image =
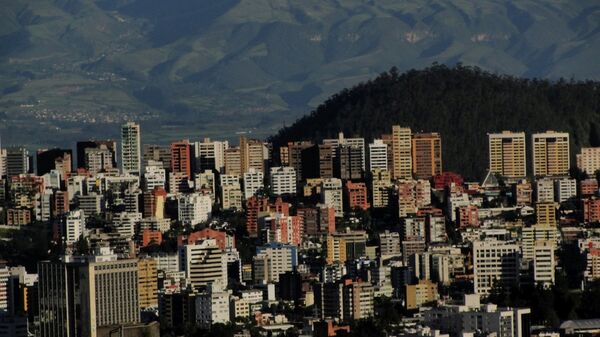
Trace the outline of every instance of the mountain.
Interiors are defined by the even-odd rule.
[[[488,149],[487,134],[504,130],[526,131],[528,139],[528,158],[531,158],[531,133],[549,130],[570,132],[571,154],[577,153],[582,146],[600,146],[600,82],[588,81],[555,81],[520,78],[486,72],[476,67],[436,65],[419,71],[413,70],[401,74],[394,68],[371,80],[340,92],[334,95],[310,114],[300,119],[292,125],[283,129],[271,139],[276,147],[295,140],[308,140],[319,141],[325,138],[335,137],[340,130],[347,136],[360,136],[371,140],[390,133],[393,123],[411,127],[413,132],[440,132],[442,139],[443,171],[453,171],[461,173],[470,179],[483,179],[488,167]]]
[[[369,79],[394,66],[401,70],[421,69],[434,63],[474,65],[490,71],[526,77],[600,79],[600,71],[595,60],[600,59],[600,7],[595,0],[551,1],[471,1],[429,0],[405,1],[383,0],[94,0],[4,0],[0,14],[0,130],[6,143],[55,144],[85,137],[116,136],[115,124],[132,118],[139,121],[153,133],[146,133],[146,141],[161,141],[181,137],[220,136],[252,131],[256,136],[268,135],[315,107],[333,93]]]

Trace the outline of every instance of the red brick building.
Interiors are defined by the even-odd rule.
[[[367,187],[365,183],[355,183],[348,181],[345,186],[346,198],[349,209],[360,208],[366,210],[370,208],[370,203],[369,205],[368,198]]]
[[[600,221],[600,199],[582,199],[583,209],[583,221],[586,223],[592,222],[596,222]]]

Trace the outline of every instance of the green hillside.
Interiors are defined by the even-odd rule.
[[[158,132],[149,141],[164,141],[163,135],[230,135],[238,131],[251,131],[260,136],[275,132],[285,122],[289,123],[319,104],[333,93],[366,80],[394,66],[402,70],[421,69],[435,62],[453,65],[459,62],[495,72],[528,77],[600,79],[600,6],[592,0],[542,2],[530,0],[514,1],[374,1],[292,0],[14,0],[3,1],[0,16],[0,131],[9,143],[30,142],[32,133],[40,143],[56,144],[84,137],[104,135],[117,123],[134,118]]]
[[[277,146],[293,140],[319,140],[334,136],[341,130],[348,136],[363,136],[370,140],[390,132],[393,124],[412,127],[413,132],[440,132],[442,140],[444,170],[459,172],[471,179],[482,179],[487,171],[488,150],[487,133],[505,130],[526,131],[529,151],[531,133],[548,130],[565,131],[571,134],[571,154],[577,153],[581,146],[600,146],[600,82],[531,80],[493,74],[477,68],[460,66],[450,68],[443,65],[438,65],[419,71],[411,71],[401,74],[395,69],[384,73],[374,79],[337,93],[311,113],[290,126],[281,130],[272,140]]]

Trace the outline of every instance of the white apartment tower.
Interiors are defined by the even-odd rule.
[[[123,173],[127,173],[139,176],[141,172],[141,142],[140,125],[132,122],[128,122],[121,127],[121,153],[122,157],[121,164]]]
[[[520,249],[519,245],[503,241],[490,240],[488,241],[477,241],[473,242],[474,289],[476,294],[484,295],[488,295],[496,283],[500,284],[507,287],[517,284],[519,276],[519,270],[520,260],[519,255]]]

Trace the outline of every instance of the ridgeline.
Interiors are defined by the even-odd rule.
[[[348,136],[362,136],[369,141],[391,131],[393,123],[411,127],[414,132],[439,132],[442,137],[444,171],[456,171],[471,179],[482,179],[488,167],[487,133],[505,130],[523,131],[527,133],[528,161],[531,156],[531,134],[538,131],[553,130],[570,132],[571,138],[572,167],[575,165],[575,154],[583,146],[600,146],[600,82],[588,81],[527,79],[489,73],[478,68],[459,65],[452,67],[436,64],[423,70],[413,70],[400,74],[395,67],[376,78],[335,94],[307,116],[303,117],[271,138],[276,146],[295,140],[308,140],[319,141],[324,138],[334,137],[341,130]]]

